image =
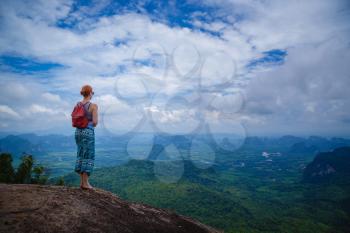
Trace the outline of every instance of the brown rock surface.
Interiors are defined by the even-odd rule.
[[[0,232],[88,232],[151,233],[164,232],[168,233],[177,232],[187,232],[191,233],[202,232],[221,232],[192,219],[167,210],[152,207],[148,205],[121,200],[118,196],[110,192],[99,189],[91,190],[83,190],[73,187],[41,185],[23,184],[0,184]]]

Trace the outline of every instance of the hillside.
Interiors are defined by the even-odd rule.
[[[41,152],[41,150],[40,146],[32,144],[31,142],[21,137],[13,135],[8,135],[0,140],[0,152],[5,152],[12,153],[14,158],[19,158],[22,154],[23,152],[31,154],[37,154]]]
[[[350,177],[350,147],[342,147],[334,150],[330,152],[324,152],[317,154],[314,160],[308,165],[304,171],[304,181],[313,182],[326,182],[349,183],[348,181]]]
[[[245,162],[246,166],[234,167],[224,170],[218,169],[214,166],[208,169],[198,169],[189,161],[184,160],[184,172],[180,180],[174,183],[165,183],[159,180],[155,175],[154,169],[155,161],[141,160],[131,160],[127,163],[119,166],[101,168],[95,169],[90,181],[92,185],[113,192],[125,200],[145,203],[152,206],[171,210],[182,215],[188,216],[208,225],[223,230],[228,233],[283,233],[307,232],[329,233],[337,233],[350,232],[349,197],[350,189],[349,185],[345,186],[314,184],[300,182],[302,175],[302,169],[301,165],[306,164],[306,160],[295,156],[275,156],[272,162],[260,155],[257,157],[253,155],[247,158],[245,153],[239,160]],[[64,175],[65,185],[79,185],[79,176],[75,173]],[[55,178],[49,181],[55,183]]]
[[[219,232],[219,231],[198,222],[188,217],[176,214],[168,210],[157,208],[144,204],[125,201],[110,192],[101,189],[91,190],[81,190],[80,188],[59,186],[38,185],[18,184],[14,185],[0,184],[0,232],[114,232],[123,233],[138,232],[143,233],[152,232],[189,232],[193,233],[198,232]]]

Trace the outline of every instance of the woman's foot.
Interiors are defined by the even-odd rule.
[[[83,189],[91,189],[92,191],[93,187],[88,183],[87,185],[81,185],[80,187]]]
[[[88,180],[88,176],[86,172],[85,171],[82,175],[82,184],[79,186],[83,189],[93,189],[93,188],[90,184]]]
[[[81,189],[88,190],[93,190],[94,189],[91,185],[89,186],[80,186]]]

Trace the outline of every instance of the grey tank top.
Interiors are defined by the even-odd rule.
[[[89,100],[88,103],[87,101],[84,105],[84,107],[86,114],[86,116],[89,121],[88,126],[89,126],[93,127],[92,118],[93,120],[92,116],[92,112],[89,111],[89,110],[91,103]]]

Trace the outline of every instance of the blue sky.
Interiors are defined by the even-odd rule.
[[[70,114],[75,103],[80,99],[79,90],[82,85],[91,84],[96,92],[93,101],[100,107],[100,119],[99,132],[123,133],[134,130],[152,132],[160,131],[172,134],[197,132],[208,128],[212,132],[234,133],[241,136],[260,135],[268,136],[289,134],[302,135],[349,136],[350,128],[349,68],[350,58],[350,9],[348,1],[261,1],[257,0],[153,1],[54,1],[2,1],[0,8],[1,17],[0,26],[0,132],[33,132],[70,134],[74,131],[70,124]]]

